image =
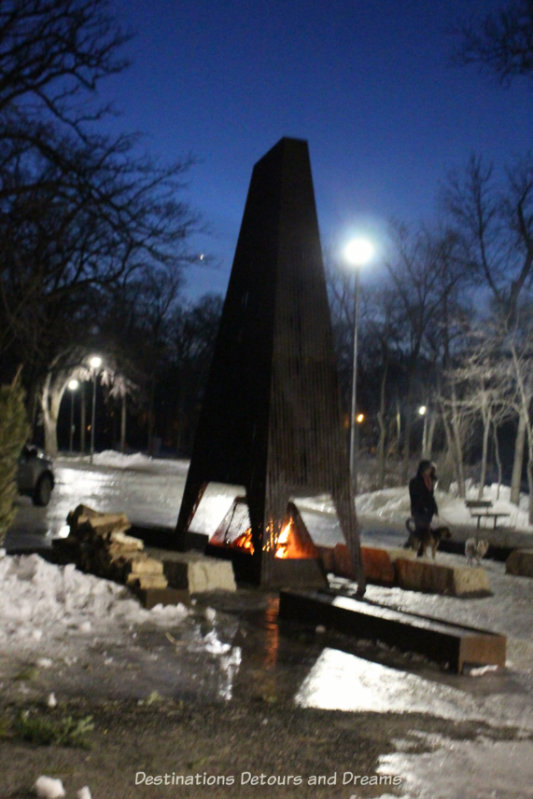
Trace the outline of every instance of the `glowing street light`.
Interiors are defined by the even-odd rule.
[[[96,397],[96,381],[98,370],[102,364],[102,357],[94,355],[90,358],[89,363],[91,368],[93,380],[92,401],[91,433],[90,452],[90,463],[93,464],[95,435],[95,419]]]
[[[70,392],[71,401],[70,406],[70,423],[69,446],[69,452],[72,453],[73,451],[73,444],[74,422],[74,393],[79,387],[79,381],[76,379],[71,379],[68,383],[68,388]]]
[[[363,266],[371,260],[375,253],[375,248],[373,244],[369,239],[362,237],[358,237],[349,241],[344,250],[344,255],[347,262],[350,266],[358,268],[358,267]]]
[[[427,434],[428,409],[426,405],[420,405],[418,408],[418,412],[419,416],[423,418],[422,446],[421,449],[422,449],[421,456],[426,457],[428,453],[427,452],[428,447]]]
[[[358,446],[358,431],[356,415],[357,411],[357,372],[358,338],[359,294],[359,276],[360,268],[369,262],[375,254],[375,247],[369,239],[362,237],[357,237],[348,242],[344,249],[344,257],[349,266],[354,269],[354,300],[355,304],[354,323],[353,351],[352,386],[350,427],[350,472],[354,494],[357,490],[357,477],[356,454]]]

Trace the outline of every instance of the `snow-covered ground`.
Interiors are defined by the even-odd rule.
[[[493,594],[489,598],[464,600],[369,586],[368,599],[466,624],[500,631],[508,635],[508,663],[503,673],[481,668],[468,676],[441,675],[434,665],[397,653],[380,659],[361,645],[356,654],[324,644],[311,668],[302,673],[292,697],[298,705],[359,711],[429,713],[442,719],[473,720],[497,729],[506,728],[508,740],[482,737],[466,743],[435,733],[423,754],[415,753],[417,737],[415,726],[406,740],[396,741],[396,752],[383,754],[380,765],[382,772],[402,775],[402,796],[438,799],[533,796],[533,579],[506,576],[503,563],[486,562]],[[241,646],[234,643],[217,610],[181,606],[144,611],[123,587],[79,572],[71,566],[55,567],[35,555],[0,557],[0,655],[30,661],[53,672],[61,664],[74,663],[99,646],[104,655],[99,668],[112,668],[112,658],[105,656],[106,647],[132,644],[143,630],[166,632],[216,660],[224,679],[218,696],[230,698],[244,660]],[[183,461],[153,460],[145,457],[103,453],[96,456],[93,468],[83,459],[63,459],[56,463],[58,482],[50,508],[37,511],[22,503],[11,541],[23,533],[24,524],[39,519],[45,540],[65,523],[66,513],[82,501],[100,510],[124,511],[137,524],[175,525],[188,464]],[[398,543],[404,537],[403,521],[408,514],[407,490],[400,487],[358,497],[358,513],[364,521],[364,534],[375,543]],[[341,538],[328,498],[307,498],[300,506],[318,543],[333,543]],[[213,485],[195,523],[195,528],[213,532],[232,502],[235,490]],[[515,537],[530,545],[533,529],[527,525],[527,509],[511,507],[505,487],[496,499],[496,487],[484,491],[503,512],[509,512]],[[474,524],[462,500],[452,494],[437,496],[441,518],[458,528],[474,531]],[[439,553],[438,558],[449,563],[464,563],[462,556]],[[61,684],[55,692],[61,698]],[[180,658],[180,649],[171,655]],[[476,497],[474,485],[468,489]]]
[[[145,624],[169,627],[178,625],[189,613],[185,605],[169,606],[157,606],[151,611],[145,610],[124,586],[78,571],[73,564],[60,567],[51,564],[35,554],[24,556],[0,556],[0,650],[15,649],[19,655],[25,652],[52,655],[60,652],[66,656],[75,654],[83,638],[107,640],[115,640],[135,627]]]

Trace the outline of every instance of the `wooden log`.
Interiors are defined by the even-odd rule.
[[[107,534],[112,533],[124,532],[132,526],[125,514],[98,514],[100,515],[88,517],[80,516],[77,522],[80,526],[85,523],[89,525],[96,535],[103,537]]]
[[[147,574],[137,575],[132,573],[127,576],[126,585],[135,590],[160,589],[166,588],[168,584],[166,577],[162,574]]]
[[[506,561],[506,573],[509,574],[519,576],[533,577],[533,549],[518,549],[512,551]]]
[[[99,535],[103,535],[114,530],[123,532],[132,526],[125,513],[106,513],[97,511],[85,505],[81,504],[76,507],[74,511],[70,511],[67,516],[67,521],[72,533],[76,534],[80,532],[86,533],[92,531]]]
[[[416,555],[413,551],[397,548],[382,548],[363,546],[361,550],[363,568],[368,582],[383,585],[395,585],[396,577],[394,563],[399,558],[411,558]],[[341,542],[332,547],[318,547],[319,555],[326,570],[336,575],[350,579],[355,579],[355,574],[347,546]]]
[[[110,553],[114,555],[125,554],[127,553],[132,555],[135,553],[141,552],[144,548],[144,544],[141,540],[131,536],[128,536],[121,532],[117,532],[113,531],[110,535],[106,545]]]
[[[153,558],[147,556],[143,558],[137,557],[126,561],[124,567],[126,574],[130,574],[138,576],[148,574],[164,574],[164,566],[162,562]]]
[[[465,596],[469,595],[486,596],[491,594],[488,576],[485,570],[480,567],[449,566],[437,563],[432,560],[417,558],[413,560],[398,558],[395,563],[397,583],[403,589],[458,596]]]
[[[72,528],[76,528],[78,525],[79,518],[83,516],[85,519],[89,518],[93,516],[97,516],[99,512],[93,509],[86,505],[80,504],[74,510],[69,512],[67,516],[67,521],[68,525]]]

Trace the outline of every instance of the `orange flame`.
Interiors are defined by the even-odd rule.
[[[289,521],[281,531],[276,542],[276,546],[275,557],[282,559],[289,557],[289,553],[291,541],[290,536],[292,523]]]
[[[252,555],[254,554],[254,547],[252,541],[252,531],[250,527],[246,531],[236,538],[232,545],[235,547],[244,550],[248,552]]]
[[[277,538],[267,545],[267,549],[274,550],[274,557],[281,559],[293,559],[313,557],[305,548],[300,541],[291,519],[282,529]],[[249,527],[245,532],[240,535],[232,542],[231,546],[254,555],[254,546],[252,540],[252,531]]]

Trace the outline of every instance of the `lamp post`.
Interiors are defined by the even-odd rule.
[[[428,410],[426,405],[422,405],[418,407],[418,413],[423,419],[423,425],[421,455],[423,459],[427,454],[427,426]]]
[[[91,428],[90,453],[90,463],[93,464],[95,435],[95,420],[96,398],[96,383],[97,373],[102,363],[102,360],[100,356],[92,356],[89,362],[91,367],[93,380],[92,393],[92,405]]]
[[[73,451],[74,418],[74,393],[79,387],[79,381],[76,379],[71,379],[68,383],[68,388],[70,392],[71,401],[70,406],[70,421],[69,444],[69,452],[72,453]]]
[[[344,252],[345,260],[354,270],[354,322],[353,345],[352,386],[350,424],[350,473],[354,495],[357,491],[357,450],[358,444],[357,409],[357,375],[358,339],[359,293],[360,293],[359,276],[360,268],[370,261],[375,251],[372,243],[367,238],[354,238],[346,246]]]

